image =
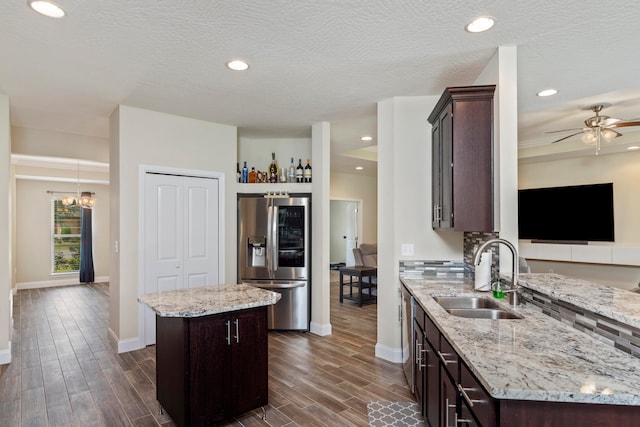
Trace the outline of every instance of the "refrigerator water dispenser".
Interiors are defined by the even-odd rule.
[[[266,236],[250,236],[248,239],[248,248],[251,255],[250,260],[250,267],[262,267],[266,266]]]

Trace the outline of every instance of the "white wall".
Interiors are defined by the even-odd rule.
[[[137,301],[139,286],[139,208],[140,204],[139,183],[140,165],[145,165],[225,173],[225,202],[223,215],[226,226],[225,245],[225,271],[227,283],[236,283],[236,199],[234,178],[236,170],[237,142],[237,131],[235,127],[182,117],[121,105],[111,116],[110,160],[111,214],[110,244],[112,248],[118,240],[119,253],[111,252],[111,268],[110,275],[111,293],[109,329],[111,339],[117,342],[119,351],[127,351],[142,346],[139,335],[139,307]]]
[[[332,334],[332,327],[330,321],[330,273],[329,269],[330,259],[329,255],[330,211],[329,199],[330,187],[330,124],[326,122],[319,122],[312,125],[312,153],[314,164],[312,186],[313,199],[312,204],[312,280],[311,299],[311,320],[310,331],[321,336]]]
[[[419,259],[462,260],[462,233],[436,233],[431,227],[431,126],[426,119],[438,100],[439,96],[424,97],[398,97],[378,103],[378,174],[386,179],[378,181],[378,309],[376,356],[397,362],[401,361],[400,324],[397,313],[400,302],[399,262],[401,244],[414,244],[414,256],[404,259]]]
[[[378,174],[386,178],[378,182],[378,337],[376,347],[376,356],[397,362],[401,361],[400,326],[397,313],[400,300],[399,259],[438,260],[463,260],[463,233],[453,232],[435,232],[431,227],[431,127],[426,120],[441,95],[426,97],[398,97],[378,103]],[[474,84],[499,84],[499,89],[494,100],[495,107],[494,132],[494,155],[498,158],[493,170],[498,200],[498,225],[501,235],[517,243],[517,201],[517,162],[517,64],[515,47],[500,47]],[[414,255],[400,257],[400,245],[409,243],[414,246]]]
[[[18,127],[12,127],[11,131],[12,135],[12,153],[17,154],[23,154],[53,157],[76,158],[106,163],[109,163],[109,142],[108,138],[93,137],[89,136],[72,134],[69,133]]]
[[[15,251],[16,265],[15,277],[18,289],[49,286],[59,284],[78,283],[78,274],[51,275],[51,205],[52,195],[47,193],[48,190],[75,193],[77,184],[69,183],[19,179],[16,182],[16,225],[15,232],[18,237]],[[81,191],[94,191],[97,202],[92,214],[93,242],[93,255],[96,280],[108,279],[109,271],[109,185],[81,184]]]
[[[0,166],[0,212],[0,364],[5,364],[11,362],[11,306],[12,302],[11,291],[13,282],[12,265],[12,234],[11,230],[12,222],[12,204],[14,186],[11,174],[11,163],[10,159],[11,147],[9,97],[0,93]]]
[[[377,177],[355,174],[331,172],[331,178],[330,199],[347,200],[361,200],[362,220],[362,234],[359,238],[359,243],[373,243],[377,242],[377,224],[378,220],[377,209]]]

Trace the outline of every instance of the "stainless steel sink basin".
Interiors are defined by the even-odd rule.
[[[450,314],[460,317],[486,319],[521,319],[522,316],[506,309],[496,302],[486,297],[464,297],[434,297],[435,300]]]
[[[488,298],[482,297],[466,297],[463,296],[459,297],[433,297],[444,309],[471,309],[490,308],[501,309],[501,306],[496,302]]]
[[[502,309],[496,309],[478,308],[476,309],[447,309],[447,312],[455,316],[468,318],[489,319],[497,320],[498,319],[520,319],[523,317],[516,313]]]

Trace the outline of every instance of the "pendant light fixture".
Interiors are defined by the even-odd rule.
[[[77,192],[76,197],[70,196],[69,195],[61,197],[61,201],[64,206],[69,206],[75,204],[82,208],[92,209],[94,206],[96,201],[91,192],[80,192],[80,159],[77,162]]]

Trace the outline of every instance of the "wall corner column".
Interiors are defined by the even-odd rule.
[[[332,334],[330,319],[330,274],[329,269],[330,257],[330,125],[327,121],[312,124],[312,153],[313,167],[312,190],[312,255],[311,322],[310,329],[312,333],[323,336]]]

